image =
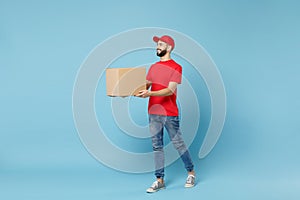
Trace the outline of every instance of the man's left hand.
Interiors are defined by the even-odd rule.
[[[140,93],[134,96],[145,98],[150,97],[150,91],[148,90],[142,90],[138,92]]]

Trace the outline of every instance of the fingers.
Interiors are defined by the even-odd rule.
[[[134,96],[145,98],[147,97],[148,90],[142,90],[138,92],[140,93],[136,95]]]

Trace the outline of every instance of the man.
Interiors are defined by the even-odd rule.
[[[165,188],[164,177],[164,170],[163,129],[165,127],[174,146],[180,155],[183,162],[188,173],[188,176],[186,180],[185,187],[193,187],[195,183],[195,177],[194,166],[190,155],[182,138],[182,137],[179,125],[179,115],[176,101],[177,91],[177,84],[181,84],[182,74],[182,67],[173,60],[172,60],[170,55],[175,46],[174,40],[169,36],[165,35],[161,37],[154,36],[153,39],[157,44],[157,54],[160,58],[160,61],[152,65],[149,70],[146,78],[147,80],[147,90],[143,90],[136,96],[145,98],[150,97],[148,107],[150,132],[152,139],[152,144],[154,153],[155,171],[156,180],[151,187],[147,189],[147,193],[153,193]],[[151,91],[148,90],[151,86]]]

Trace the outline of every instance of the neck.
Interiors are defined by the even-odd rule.
[[[171,60],[170,54],[168,53],[159,59],[161,60],[159,61],[166,61]]]

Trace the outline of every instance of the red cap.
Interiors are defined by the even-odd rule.
[[[155,36],[153,37],[153,41],[157,43],[159,40],[164,42],[171,46],[172,46],[172,50],[174,49],[175,45],[174,39],[171,37],[167,35],[165,35],[161,37]]]

